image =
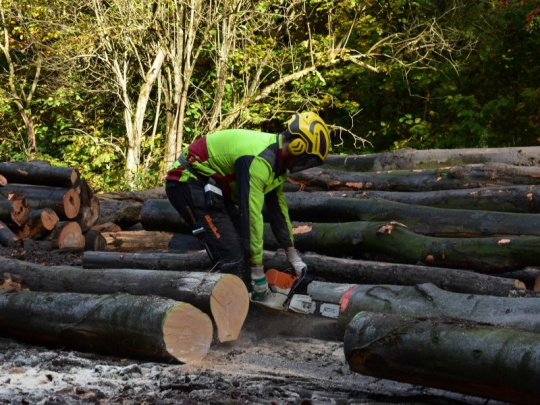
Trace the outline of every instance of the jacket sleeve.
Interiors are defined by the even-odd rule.
[[[265,195],[265,203],[268,216],[273,233],[280,246],[283,248],[287,248],[293,246],[294,242],[291,223],[288,212],[288,208],[283,191],[283,185],[281,184],[273,190],[269,192]]]
[[[252,156],[242,156],[235,162],[236,170],[236,179],[238,187],[238,195],[240,215],[240,231],[245,251],[249,251],[251,263],[254,265],[260,265],[263,261],[263,228],[264,224],[262,212],[264,203],[264,189],[268,180],[272,174],[268,163],[262,159]]]

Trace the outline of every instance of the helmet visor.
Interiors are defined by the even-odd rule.
[[[303,170],[321,165],[325,162],[318,156],[309,154],[304,155],[299,157],[296,161],[292,166],[289,173],[295,173]]]

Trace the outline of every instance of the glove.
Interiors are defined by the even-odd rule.
[[[294,247],[286,249],[286,253],[287,259],[290,264],[294,269],[297,277],[300,277],[302,274],[302,270],[308,266],[302,261],[297,251]]]
[[[263,265],[257,265],[251,267],[251,277],[252,295],[252,299],[257,300],[263,300],[269,292],[268,283],[266,277],[264,273],[264,269]]]

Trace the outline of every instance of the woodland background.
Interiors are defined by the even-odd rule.
[[[295,0],[291,1],[245,0],[0,0],[0,161],[42,159],[77,168],[95,191],[142,189],[162,185],[164,174],[184,145],[195,138],[223,128],[240,127],[279,133],[290,114],[300,110],[316,110],[332,127],[332,153],[372,153],[409,147],[418,149],[539,145],[540,137],[540,1],[392,0]]]

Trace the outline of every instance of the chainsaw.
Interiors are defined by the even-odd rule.
[[[275,269],[268,269],[265,274],[267,279],[268,285],[273,294],[269,298],[262,301],[252,301],[258,304],[275,309],[285,311],[289,310],[294,312],[306,314],[312,312],[312,306],[313,302],[311,297],[307,293],[307,287],[314,278],[314,273],[307,267],[302,270],[300,277],[291,274],[293,269],[287,269],[284,273]]]

